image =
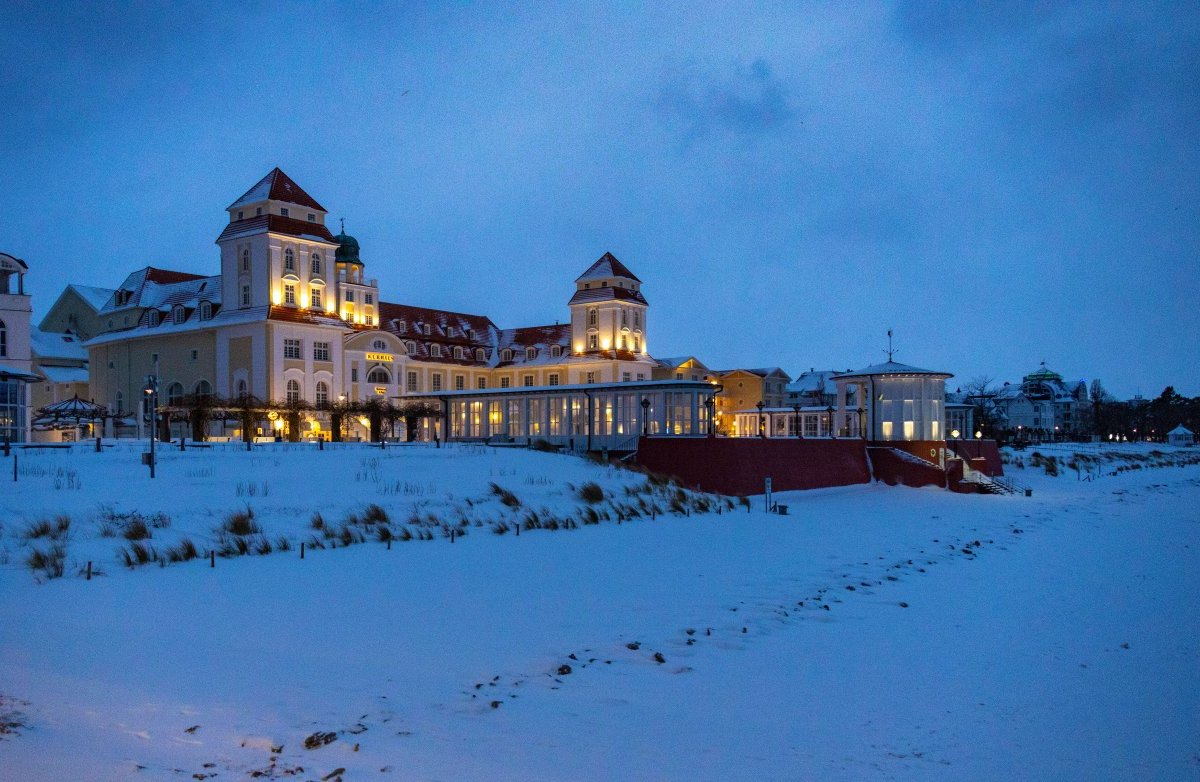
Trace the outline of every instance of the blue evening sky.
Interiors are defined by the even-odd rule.
[[[643,278],[650,309],[648,347],[657,356],[694,354],[713,367],[780,365],[793,376],[810,367],[846,369],[877,362],[893,327],[901,361],[955,373],[951,385],[982,375],[1014,382],[1043,361],[1070,379],[1099,377],[1117,396],[1156,395],[1169,383],[1186,395],[1200,395],[1200,4],[1194,3],[686,3],[370,4],[286,3],[8,4],[0,22],[0,248],[30,262],[36,321],[68,282],[112,287],[142,265],[216,274],[224,208],[277,164],[346,224],[386,300],[485,314],[504,327],[563,321],[574,277],[609,250]]]

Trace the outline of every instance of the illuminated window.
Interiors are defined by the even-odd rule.
[[[320,309],[322,306],[322,293],[320,288],[311,288],[310,295],[311,307],[315,309]]]
[[[893,422],[888,421],[881,422],[882,435],[884,440],[891,440],[893,436]]]
[[[284,285],[284,303],[288,305],[296,305],[296,290],[294,285]]]
[[[914,421],[903,421],[904,439],[907,440],[914,440]]]
[[[588,349],[593,350],[598,349],[598,336],[595,334],[590,334],[588,337]]]

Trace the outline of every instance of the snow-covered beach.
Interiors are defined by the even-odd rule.
[[[1085,481],[1069,470],[1053,478],[1030,466],[1013,472],[1034,496],[982,496],[871,485],[775,495],[790,515],[765,514],[761,498],[716,500],[648,482],[644,475],[567,456],[479,447],[315,450],[287,447],[164,452],[153,482],[133,450],[22,452],[15,484],[7,474],[0,496],[0,719],[0,779],[380,778],[385,779],[1187,779],[1200,772],[1200,471],[1196,466],[1145,468]],[[126,568],[125,555],[136,542],[151,559],[182,551],[189,539],[198,558]],[[63,576],[54,579],[28,565],[32,551],[63,547]],[[151,537],[128,540],[126,533],[140,519]],[[244,539],[247,556],[206,557],[210,548],[233,554]],[[235,515],[250,527],[246,536],[230,528]]]

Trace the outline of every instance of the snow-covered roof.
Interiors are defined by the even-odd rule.
[[[1181,424],[1168,432],[1168,435],[1194,435],[1194,433],[1189,429],[1182,424]]]
[[[280,169],[276,167],[227,208],[231,208],[241,205],[270,199],[305,206],[324,212],[326,210]]]
[[[112,289],[90,286],[72,284],[67,287],[75,292],[82,299],[94,310],[98,312],[103,308],[115,291]]]
[[[81,340],[75,335],[68,333],[45,332],[33,327],[30,335],[32,352],[41,359],[52,358],[75,360],[87,360],[88,354]]]
[[[69,383],[87,383],[89,380],[89,369],[82,367],[68,367],[40,366],[39,371],[49,382],[62,384]]]
[[[818,371],[814,369],[802,373],[787,385],[787,391],[795,394],[812,393],[824,390],[832,392],[830,384],[833,378],[838,374],[838,370],[824,370]]]
[[[608,251],[577,278],[575,282],[594,279],[609,279],[615,277],[622,277],[637,282],[642,282],[628,268],[610,253]]]
[[[947,378],[954,376],[950,373],[919,368],[893,361],[889,361],[878,364],[872,365],[856,371],[836,374],[836,377],[843,379],[847,378],[892,375],[922,375]]]

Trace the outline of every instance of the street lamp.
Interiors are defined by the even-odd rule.
[[[643,413],[643,436],[648,435],[648,415],[650,406],[650,402],[648,398],[644,397],[641,401],[641,405]]]
[[[865,412],[864,408],[861,406],[857,408],[857,412],[859,428],[859,434],[861,439],[866,439],[865,426],[865,422],[864,418]]]
[[[760,400],[756,405],[759,415],[758,421],[759,425],[759,437],[764,439],[766,435],[765,430],[765,418],[763,415],[764,403]]]
[[[795,436],[798,438],[802,437],[800,422],[800,403],[796,403],[791,406],[794,412],[794,426]]]
[[[708,437],[714,437],[713,413],[715,402],[713,395],[705,398],[704,404],[707,410]]]
[[[836,439],[836,435],[833,429],[833,415],[834,409],[832,405],[827,406],[827,430],[828,436],[832,439]]]
[[[143,390],[145,398],[150,410],[150,442],[149,465],[150,479],[155,478],[156,447],[155,449],[157,429],[157,378],[154,374],[147,378],[147,383]]]

